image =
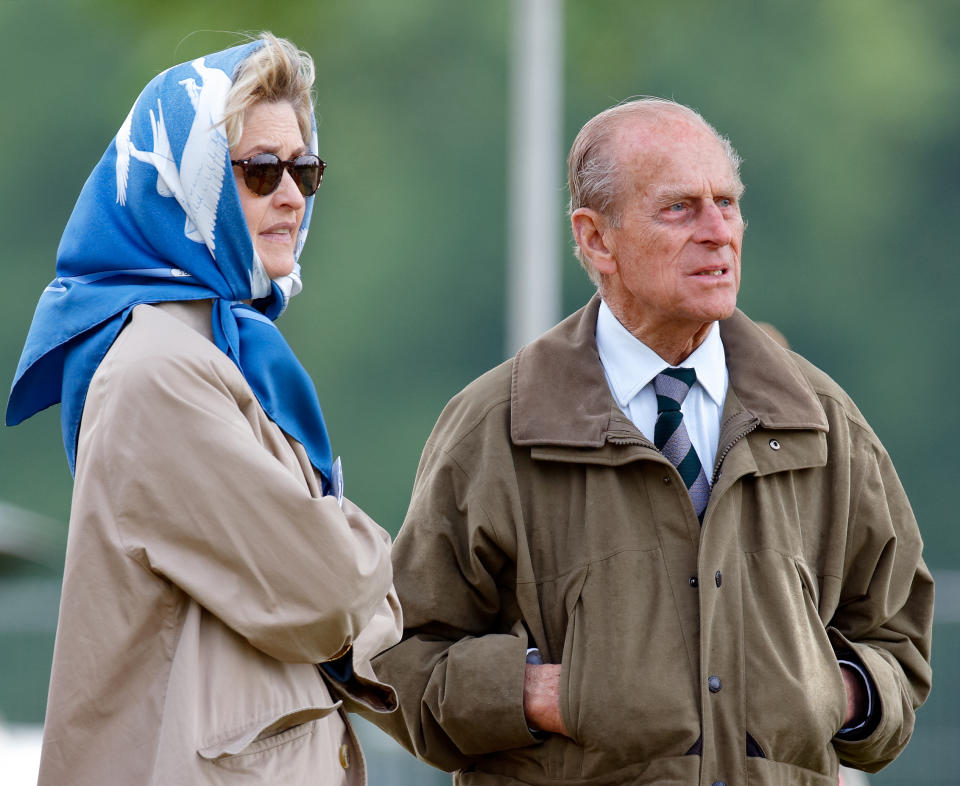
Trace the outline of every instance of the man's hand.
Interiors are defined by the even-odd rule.
[[[559,701],[559,687],[561,668],[560,664],[527,664],[525,669],[523,708],[529,726],[535,729],[567,736],[567,731],[561,716]]]
[[[846,713],[844,723],[845,727],[851,725],[853,721],[861,722],[865,719],[867,712],[867,696],[860,677],[855,671],[841,664],[840,668],[843,678],[846,697]]]

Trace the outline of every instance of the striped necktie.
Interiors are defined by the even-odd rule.
[[[655,427],[654,444],[677,469],[688,490],[696,513],[701,520],[710,494],[710,487],[703,468],[689,437],[680,408],[689,390],[696,381],[696,371],[691,368],[668,368],[654,378],[653,383],[657,399],[658,415]]]

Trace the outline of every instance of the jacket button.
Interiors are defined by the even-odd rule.
[[[719,589],[722,583],[722,574],[720,570],[718,570],[715,575],[715,581],[716,585]]]
[[[709,677],[708,682],[708,687],[711,693],[715,693],[720,692],[722,685],[721,681],[719,677],[714,675]]]
[[[781,445],[778,440],[772,438],[769,442],[769,447],[775,451],[780,449]]]
[[[712,784],[712,786],[726,786],[726,783],[722,781],[717,781]]]
[[[349,756],[349,748],[347,744],[342,744],[339,749],[339,759],[340,763],[344,770],[348,769],[350,765]]]
[[[670,486],[672,482],[670,477],[668,476],[664,476],[662,480],[665,486]]]
[[[695,589],[698,585],[698,581],[697,576],[691,576],[688,581],[689,581],[689,585]]]

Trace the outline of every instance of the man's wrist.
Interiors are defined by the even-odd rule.
[[[543,660],[540,652],[537,647],[529,647],[526,652],[526,665],[543,665]],[[539,741],[546,739],[549,735],[549,733],[534,727],[528,723],[527,727],[533,737]]]
[[[855,659],[840,656],[837,661],[841,669],[847,668],[859,683],[862,689],[862,694],[865,698],[865,708],[861,711],[855,713],[836,734],[852,739],[863,739],[872,729],[876,706],[874,689],[870,678],[863,666]]]

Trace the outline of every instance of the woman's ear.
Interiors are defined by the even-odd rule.
[[[617,272],[617,262],[614,250],[608,245],[607,234],[609,224],[605,217],[597,211],[590,208],[579,208],[571,214],[572,231],[575,241],[583,255],[600,274],[607,275]]]

